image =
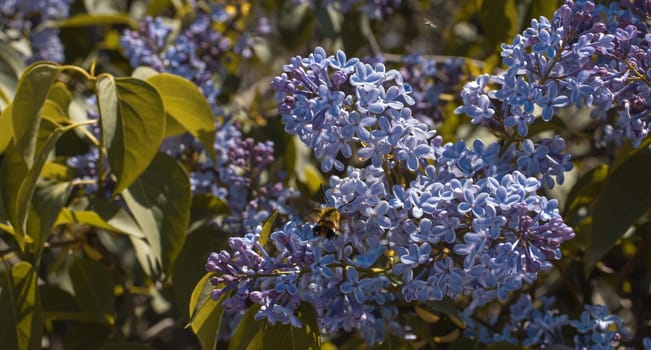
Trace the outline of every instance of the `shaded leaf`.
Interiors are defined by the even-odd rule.
[[[36,146],[41,120],[41,113],[50,89],[62,68],[55,64],[43,62],[39,62],[29,66],[22,75],[19,81],[15,97],[12,103],[12,122],[13,134],[16,144],[16,148],[21,155],[28,168],[32,167],[36,153]]]
[[[215,136],[215,121],[210,106],[196,85],[190,81],[177,75],[162,73],[153,76],[147,79],[158,91],[162,99],[165,110],[169,116],[191,134],[198,139],[210,156],[214,162],[216,156],[214,148]]]
[[[165,113],[162,101],[156,89],[146,81],[132,78],[114,78],[108,75],[102,75],[98,78],[96,86],[103,133],[104,143],[108,150],[108,158],[111,169],[117,179],[113,195],[120,193],[137,179],[148,166],[156,155],[164,137],[165,127]]]
[[[460,328],[464,328],[465,326],[458,309],[454,301],[447,297],[442,300],[438,301],[429,301],[424,304],[428,305],[432,310],[440,312],[448,316],[455,325]]]
[[[8,221],[13,225],[16,232],[15,237],[17,244],[23,251],[25,243],[24,226],[22,230],[16,226],[18,222],[18,204],[17,202],[20,186],[28,170],[27,166],[20,154],[16,149],[14,142],[12,140],[4,155],[0,164],[0,185],[3,205],[5,209]]]
[[[651,208],[651,177],[641,175],[651,173],[651,153],[647,150],[635,153],[610,173],[603,185],[599,194],[595,200],[593,208],[592,231],[587,246],[585,265],[586,271],[590,269],[592,265],[610,250],[632,224]]]
[[[175,260],[182,248],[186,237],[189,222],[191,201],[191,193],[189,177],[184,168],[173,158],[167,154],[159,153],[140,177],[123,193],[123,197],[129,209],[133,214],[137,222],[143,231],[155,255],[160,258],[164,270],[168,276]]]
[[[243,350],[248,349],[249,343],[261,332],[265,323],[264,321],[255,320],[255,314],[259,311],[260,307],[258,304],[253,304],[245,313],[234,332],[229,345],[229,350]],[[262,347],[253,347],[259,349]],[[285,348],[284,346],[280,348]]]
[[[211,252],[226,248],[228,238],[228,234],[219,229],[218,225],[212,225],[208,226],[202,226],[192,231],[187,237],[182,250],[178,256],[174,265],[173,272],[173,292],[176,298],[178,305],[190,305],[190,297],[194,288],[205,274],[205,270],[200,268],[206,264],[207,258]]]
[[[503,42],[510,42],[510,40],[516,33],[518,29],[518,15],[515,0],[487,0],[482,2],[480,9],[479,15],[483,30],[487,38],[494,47]]]
[[[71,182],[64,182],[60,183],[43,183],[37,184],[32,200],[33,208],[28,219],[29,221],[33,218],[38,221],[38,226],[37,231],[31,230],[29,232],[32,237],[37,253],[41,249],[44,242],[46,242],[53,227],[62,208],[66,203],[70,195],[73,186]]]
[[[208,222],[212,220],[216,217],[223,214],[227,214],[231,211],[227,203],[222,199],[210,194],[196,194],[192,196],[191,211],[191,216],[190,223],[203,222]]]
[[[569,220],[573,219],[577,212],[581,207],[588,206],[593,203],[594,199],[598,194],[601,187],[607,176],[609,168],[607,164],[601,164],[592,169],[580,178],[571,189],[566,199],[566,204],[563,213],[563,217]]]
[[[75,260],[70,267],[69,272],[75,294],[76,299],[82,311],[88,312],[94,315],[98,321],[104,322],[108,324],[114,324],[115,301],[113,293],[114,283],[112,273],[104,264],[87,259],[80,258]]]
[[[155,348],[145,344],[137,342],[123,341],[112,341],[100,346],[97,350],[154,350]]]

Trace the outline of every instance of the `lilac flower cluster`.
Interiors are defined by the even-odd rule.
[[[220,88],[214,84],[218,76],[225,76],[228,71],[227,66],[240,57],[249,58],[252,54],[252,47],[256,37],[269,33],[270,27],[267,19],[262,17],[254,27],[243,30],[241,23],[247,15],[245,5],[230,6],[226,4],[210,2],[208,12],[204,11],[204,7],[195,6],[196,15],[191,23],[178,36],[172,37],[173,26],[160,17],[155,18],[147,17],[141,22],[139,31],[125,30],[120,41],[122,48],[132,67],[147,66],[159,71],[179,75],[196,83],[216,110],[215,99],[220,93]]]
[[[27,38],[28,53],[18,49],[28,63],[43,60],[53,61],[60,63],[64,61],[64,52],[62,44],[58,36],[60,30],[44,26],[47,21],[65,19],[68,15],[72,0],[53,0],[31,1],[5,0],[0,5],[0,42],[11,44],[18,42]]]
[[[203,147],[188,134],[167,139],[161,149],[185,163],[189,170],[194,195],[208,194],[223,200],[232,211],[220,223],[223,229],[234,234],[239,234],[253,229],[257,223],[264,221],[274,209],[285,215],[289,211],[285,203],[290,198],[296,196],[295,192],[285,188],[281,181],[263,182],[263,173],[273,161],[274,148],[271,142],[256,142],[252,139],[245,139],[237,125],[216,101],[221,92],[216,82],[228,74],[233,60],[252,57],[251,47],[257,37],[269,33],[270,29],[267,19],[263,17],[252,27],[246,29],[243,24],[250,10],[247,4],[229,5],[225,3],[210,2],[208,11],[199,5],[194,7],[196,14],[191,23],[177,36],[173,36],[172,25],[165,22],[164,18],[145,18],[141,23],[139,31],[125,31],[121,39],[121,45],[133,68],[143,65],[159,71],[181,76],[195,82],[211,105],[214,113],[222,115],[224,120],[218,124],[214,148],[217,158],[214,164],[203,152]]]
[[[391,15],[400,7],[402,0],[324,0],[322,1],[317,1],[316,3],[323,7],[331,7],[340,12],[347,13],[351,11],[355,8],[359,8],[360,11],[366,14],[369,18],[379,20]],[[315,6],[315,1],[313,0],[293,0],[297,4],[302,4],[306,3],[311,6]]]
[[[648,19],[651,14],[651,8],[646,1],[626,1],[614,2],[608,7],[596,5],[591,1],[574,1],[568,0],[554,14],[551,20],[544,17],[532,20],[530,27],[520,34],[516,35],[511,44],[502,44],[503,63],[508,67],[503,75],[481,76],[474,82],[467,84],[462,93],[464,104],[457,109],[456,113],[464,113],[472,118],[472,122],[504,128],[511,135],[525,137],[528,133],[528,128],[538,117],[549,122],[559,108],[570,106],[591,107],[591,116],[601,122],[605,141],[612,141],[618,144],[624,139],[631,139],[636,147],[647,137],[650,127],[651,60],[648,55],[651,51]]]
[[[563,329],[569,328],[573,338],[573,348],[578,349],[610,349],[625,345],[621,341],[630,341],[631,337],[622,320],[617,316],[610,314],[605,306],[599,305],[586,305],[578,320],[572,320],[567,316],[552,308],[555,300],[544,296],[537,298],[541,303],[540,307],[535,306],[529,294],[524,294],[509,307],[508,322],[499,333],[489,330],[498,322],[498,317],[489,317],[485,323],[474,322],[472,318],[466,318],[466,324],[470,325],[468,334],[480,338],[484,343],[505,342],[527,346],[540,346],[547,347],[555,345],[566,345]],[[521,344],[518,338],[522,338]]]
[[[231,252],[224,250],[209,257],[206,269],[215,273],[213,299],[228,293],[223,303],[226,310],[239,310],[249,300],[262,306],[256,317],[274,323],[301,325],[294,312],[303,301],[315,307],[321,330],[329,332],[358,329],[369,345],[381,341],[390,333],[403,337],[411,331],[401,321],[397,306],[401,303],[435,301],[450,298],[472,311],[495,300],[505,300],[510,293],[535,280],[539,271],[550,269],[552,261],[560,258],[560,243],[575,237],[572,229],[563,223],[555,201],[536,194],[542,185],[539,180],[518,170],[518,163],[532,172],[541,166],[540,159],[533,156],[518,162],[511,158],[509,148],[497,143],[485,144],[477,139],[470,148],[463,142],[443,144],[441,137],[413,117],[408,106],[414,104],[410,86],[405,84],[399,72],[385,69],[382,64],[371,65],[347,58],[343,52],[328,57],[321,47],[305,58],[297,56],[272,83],[286,131],[297,136],[315,151],[324,171],[344,168],[338,156],[351,157],[353,146],[358,149],[357,155],[368,163],[360,168],[349,166],[345,177],[332,176],[326,194],[329,203],[338,209],[343,218],[341,234],[332,240],[313,236],[313,224],[290,222],[270,236],[274,246],[263,246],[259,241],[261,231],[230,239]]]
[[[195,156],[199,159],[189,159],[185,161],[190,172],[192,191],[194,195],[208,194],[223,200],[228,206],[231,213],[225,217],[221,223],[221,228],[228,232],[239,234],[252,230],[261,222],[268,218],[275,209],[281,214],[291,214],[286,202],[291,198],[298,196],[296,192],[284,186],[281,177],[275,181],[265,180],[267,170],[274,160],[274,146],[271,141],[257,142],[251,138],[245,138],[235,124],[227,123],[218,127],[214,148],[217,158],[215,163],[201,154],[203,149],[197,140],[188,135],[176,138],[171,138],[165,141],[162,150],[182,161],[188,157]]]

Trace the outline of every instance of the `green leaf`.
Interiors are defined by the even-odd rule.
[[[37,287],[37,276],[31,264],[23,261],[13,266],[10,274],[4,273],[3,287],[0,296],[0,310],[4,311],[0,321],[0,339],[2,339],[2,348],[28,350],[41,348],[42,325],[42,318],[41,305]]]
[[[115,301],[113,293],[114,284],[112,272],[103,264],[89,259],[78,258],[74,261],[70,267],[69,272],[75,294],[76,299],[82,311],[87,312],[95,316],[96,320],[108,324],[114,324]]]
[[[545,16],[547,18],[552,18],[555,11],[559,6],[558,1],[552,0],[532,0],[530,6],[530,15],[526,18],[537,18],[541,16]]]
[[[200,267],[205,265],[208,257],[211,252],[220,250],[227,247],[228,234],[220,229],[218,225],[207,225],[199,227],[191,232],[187,237],[182,250],[178,256],[174,265],[173,272],[173,280],[172,289],[178,305],[189,305],[191,295],[195,286],[205,273]]]
[[[601,164],[592,169],[580,178],[571,189],[566,199],[566,204],[562,216],[568,220],[572,220],[582,206],[583,207],[589,206],[594,202],[594,198],[598,195],[600,189],[607,176],[609,168],[607,164]]]
[[[215,348],[217,336],[223,312],[222,301],[230,295],[230,293],[225,293],[216,301],[211,299],[211,291],[213,288],[209,281],[212,274],[208,273],[197,284],[192,293],[191,299],[189,304],[191,317],[190,326],[200,342],[202,349],[207,350],[211,350]]]
[[[278,211],[274,211],[270,217],[264,222],[260,235],[259,242],[261,246],[265,247],[272,229],[274,223],[278,215]]]
[[[16,196],[16,215],[15,219],[12,223],[17,234],[22,234],[26,232],[27,219],[34,191],[42,169],[50,154],[56,145],[57,141],[64,132],[62,128],[56,128],[50,121],[44,121],[41,126],[38,137],[39,141],[37,144],[37,155],[32,166],[25,174],[18,189]],[[7,173],[0,169],[0,176],[17,176],[15,172]],[[25,169],[18,166],[21,170]]]
[[[97,200],[91,206],[90,210],[72,210],[67,208],[63,208],[56,221],[56,225],[71,223],[84,224],[98,228],[118,233],[126,234],[133,237],[143,239],[146,237],[131,215],[122,208],[111,202],[101,200]]]
[[[275,325],[266,327],[263,332],[262,338],[263,349],[310,349],[315,350],[320,349],[320,337],[317,329],[310,329],[309,327],[297,328],[294,327],[290,324],[284,325],[278,322]]]
[[[55,81],[57,76],[61,70],[60,66],[50,63],[40,62],[29,66],[22,75],[19,81],[16,93],[12,105],[12,120],[13,136],[16,143],[16,147],[28,168],[32,167],[36,153],[36,145],[41,122],[41,115],[42,109],[51,87]]]
[[[150,16],[157,16],[163,11],[167,8],[172,5],[172,0],[153,0],[148,2],[147,10],[147,14]]]
[[[196,85],[184,78],[170,74],[163,73],[151,76],[148,80],[158,91],[162,98],[165,110],[172,119],[182,126],[191,134],[198,139],[213,160],[214,161],[216,156],[214,151],[215,133],[216,132],[215,121],[210,106]]]
[[[0,154],[4,153],[7,148],[9,144],[13,139],[12,116],[12,106],[8,105],[2,112],[0,115]]]
[[[21,224],[18,228],[18,196],[22,182],[28,172],[28,168],[12,140],[5,153],[0,164],[0,185],[3,204],[9,221],[14,227],[16,241],[20,249],[24,250],[25,240],[24,228]]]
[[[586,254],[585,267],[587,272],[593,264],[610,250],[632,224],[651,208],[651,177],[643,175],[651,173],[651,153],[648,149],[634,154],[610,173],[594,203],[593,210],[592,233],[589,239]]]
[[[255,320],[255,314],[260,310],[260,306],[257,304],[253,304],[245,313],[234,332],[229,344],[229,350],[246,350],[251,342],[257,336],[255,335],[261,332],[266,322],[259,320]],[[260,347],[256,347],[256,349],[260,349]],[[280,348],[284,348],[284,346]]]
[[[159,153],[140,177],[123,193],[123,197],[129,209],[142,229],[153,251],[161,260],[164,272],[169,275],[175,260],[182,248],[186,237],[189,222],[191,201],[191,191],[189,177],[185,169],[173,158],[167,154]]]
[[[518,15],[515,0],[486,0],[482,2],[479,15],[481,24],[487,38],[492,45],[495,46],[503,42],[510,42],[510,40],[516,33],[518,29]]]
[[[132,78],[114,78],[109,75],[102,75],[98,77],[96,86],[104,143],[108,150],[108,159],[112,172],[116,175],[117,179],[114,195],[120,193],[137,179],[148,166],[156,155],[164,137],[165,127],[165,113],[162,100],[156,89],[146,81]]]
[[[82,13],[67,18],[63,20],[48,21],[45,25],[48,27],[63,28],[72,28],[103,25],[127,25],[134,29],[138,29],[138,24],[126,13],[100,14],[92,14]]]
[[[155,350],[155,348],[145,344],[137,342],[121,341],[111,341],[99,347],[98,350]]]
[[[392,335],[388,335],[384,341],[380,344],[376,346],[372,347],[372,349],[379,350],[410,350],[414,348],[406,340],[396,336]]]
[[[440,312],[444,314],[449,317],[452,322],[459,328],[464,328],[465,325],[458,310],[454,301],[447,297],[442,300],[438,301],[429,301],[424,304],[428,305],[432,310]]]
[[[30,213],[28,220],[36,220],[38,225],[37,232],[30,230],[29,232],[33,240],[37,253],[46,241],[59,214],[62,208],[66,204],[73,186],[71,182],[62,182],[60,183],[43,183],[37,184],[32,201],[33,209]]]
[[[25,70],[25,64],[22,56],[9,43],[5,42],[0,44],[0,108],[4,108],[11,100],[14,97],[20,74]]]
[[[194,224],[197,222],[201,222],[201,223],[213,220],[217,216],[230,213],[230,209],[225,201],[211,194],[198,194],[192,196],[191,213],[190,223]]]

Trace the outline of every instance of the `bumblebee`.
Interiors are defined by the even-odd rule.
[[[352,198],[351,200],[339,207],[330,206],[318,209],[315,209],[316,224],[312,229],[313,235],[327,238],[331,240],[341,234],[342,217],[340,210],[352,203],[355,198]]]
[[[325,237],[332,240],[337,236],[341,234],[340,230],[341,220],[341,215],[337,208],[333,207],[327,207],[318,209],[318,220],[312,231],[315,236]]]

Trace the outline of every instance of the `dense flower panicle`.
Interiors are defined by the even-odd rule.
[[[295,191],[285,188],[281,178],[276,181],[263,181],[263,173],[272,162],[274,149],[272,141],[260,142],[244,138],[239,127],[217,102],[220,90],[216,82],[227,73],[229,62],[236,57],[248,58],[252,56],[251,48],[256,38],[269,33],[270,27],[266,18],[260,18],[258,22],[241,29],[240,22],[248,10],[244,5],[231,6],[210,2],[208,10],[195,4],[196,15],[178,36],[173,36],[173,26],[160,17],[155,18],[147,17],[142,20],[138,31],[126,30],[121,38],[121,45],[132,67],[147,66],[159,71],[181,76],[194,82],[200,89],[211,105],[214,113],[223,116],[224,121],[218,124],[214,148],[217,157],[216,162],[210,161],[200,143],[189,135],[182,135],[167,139],[160,149],[178,159],[189,169],[193,195],[209,194],[223,200],[231,211],[220,223],[225,231],[240,234],[254,229],[257,224],[269,217],[275,209],[282,214],[291,213],[286,201],[297,195]]]
[[[58,35],[60,30],[53,28],[48,28],[43,25],[48,21],[65,19],[68,15],[72,0],[19,1],[15,0],[5,0],[0,5],[0,41],[9,44],[28,38],[27,45],[16,45],[22,48],[29,47],[29,52],[25,52],[21,49],[18,50],[28,63],[44,60],[62,63],[64,59],[63,47]]]
[[[588,1],[567,1],[555,13],[551,20],[544,17],[531,20],[531,26],[513,39],[512,43],[502,45],[502,61],[508,68],[502,75],[494,76],[483,75],[474,82],[467,84],[462,93],[464,104],[455,111],[472,117],[472,122],[488,125],[492,120],[514,130],[521,137],[527,137],[529,127],[538,117],[548,122],[560,107],[572,106],[592,108],[592,117],[601,120],[603,127],[604,141],[619,143],[624,139],[631,139],[634,145],[638,145],[646,138],[650,128],[651,102],[649,102],[651,75],[648,56],[651,49],[648,32],[649,7],[642,1],[613,3],[608,7]]]
[[[126,30],[119,41],[132,67],[147,66],[159,71],[179,75],[196,83],[216,111],[219,110],[215,100],[220,93],[220,89],[215,83],[220,75],[226,75],[228,63],[237,56],[247,58],[252,56],[251,48],[256,38],[269,33],[270,29],[267,18],[260,18],[258,23],[242,30],[238,23],[246,11],[240,6],[236,6],[236,12],[229,11],[226,4],[211,3],[207,12],[200,6],[196,7],[196,17],[178,36],[172,37],[173,25],[159,17],[155,18],[147,17],[141,22],[139,31]],[[232,33],[237,33],[236,37],[232,38]]]
[[[573,336],[573,349],[611,349],[623,345],[622,342],[631,338],[622,320],[617,316],[610,314],[605,306],[599,305],[585,305],[579,319],[574,320],[553,308],[554,299],[543,296],[536,298],[541,301],[541,306],[535,306],[530,294],[524,294],[509,306],[509,314],[506,314],[507,322],[500,334],[490,330],[486,326],[494,326],[499,319],[489,317],[486,323],[476,322],[474,318],[470,317],[465,318],[467,325],[467,335],[478,337],[484,343],[506,342],[526,346],[537,346],[548,347],[554,345],[565,344],[564,337],[564,330],[569,330]],[[475,310],[464,310],[464,315],[469,316]],[[519,338],[523,338],[520,343]]]
[[[306,58],[296,56],[284,68],[285,72],[272,82],[285,128],[312,148],[326,170],[344,167],[336,156],[351,157],[354,146],[359,157],[368,160],[363,168],[348,167],[345,176],[331,176],[326,196],[329,205],[336,207],[342,216],[341,233],[331,240],[313,235],[313,225],[290,222],[271,235],[273,251],[258,244],[259,232],[231,240],[232,253],[225,251],[213,254],[208,261],[207,270],[216,273],[214,298],[231,291],[224,304],[241,306],[248,299],[262,306],[256,317],[270,321],[297,324],[291,317],[301,301],[310,303],[317,312],[320,328],[329,331],[359,329],[369,345],[383,340],[389,333],[402,336],[410,331],[401,325],[393,302],[430,301],[451,298],[473,310],[495,300],[505,300],[510,293],[535,280],[539,271],[549,269],[552,261],[560,258],[560,243],[574,237],[572,229],[563,223],[555,201],[536,194],[542,185],[540,180],[530,175],[548,171],[565,172],[563,157],[557,157],[557,141],[528,145],[520,152],[513,146],[503,150],[500,144],[475,141],[471,148],[461,141],[447,144],[424,124],[413,117],[409,106],[414,104],[409,85],[405,85],[399,72],[349,59],[341,51],[330,57],[320,47]],[[412,180],[402,184],[393,184],[388,171],[412,172]]]

